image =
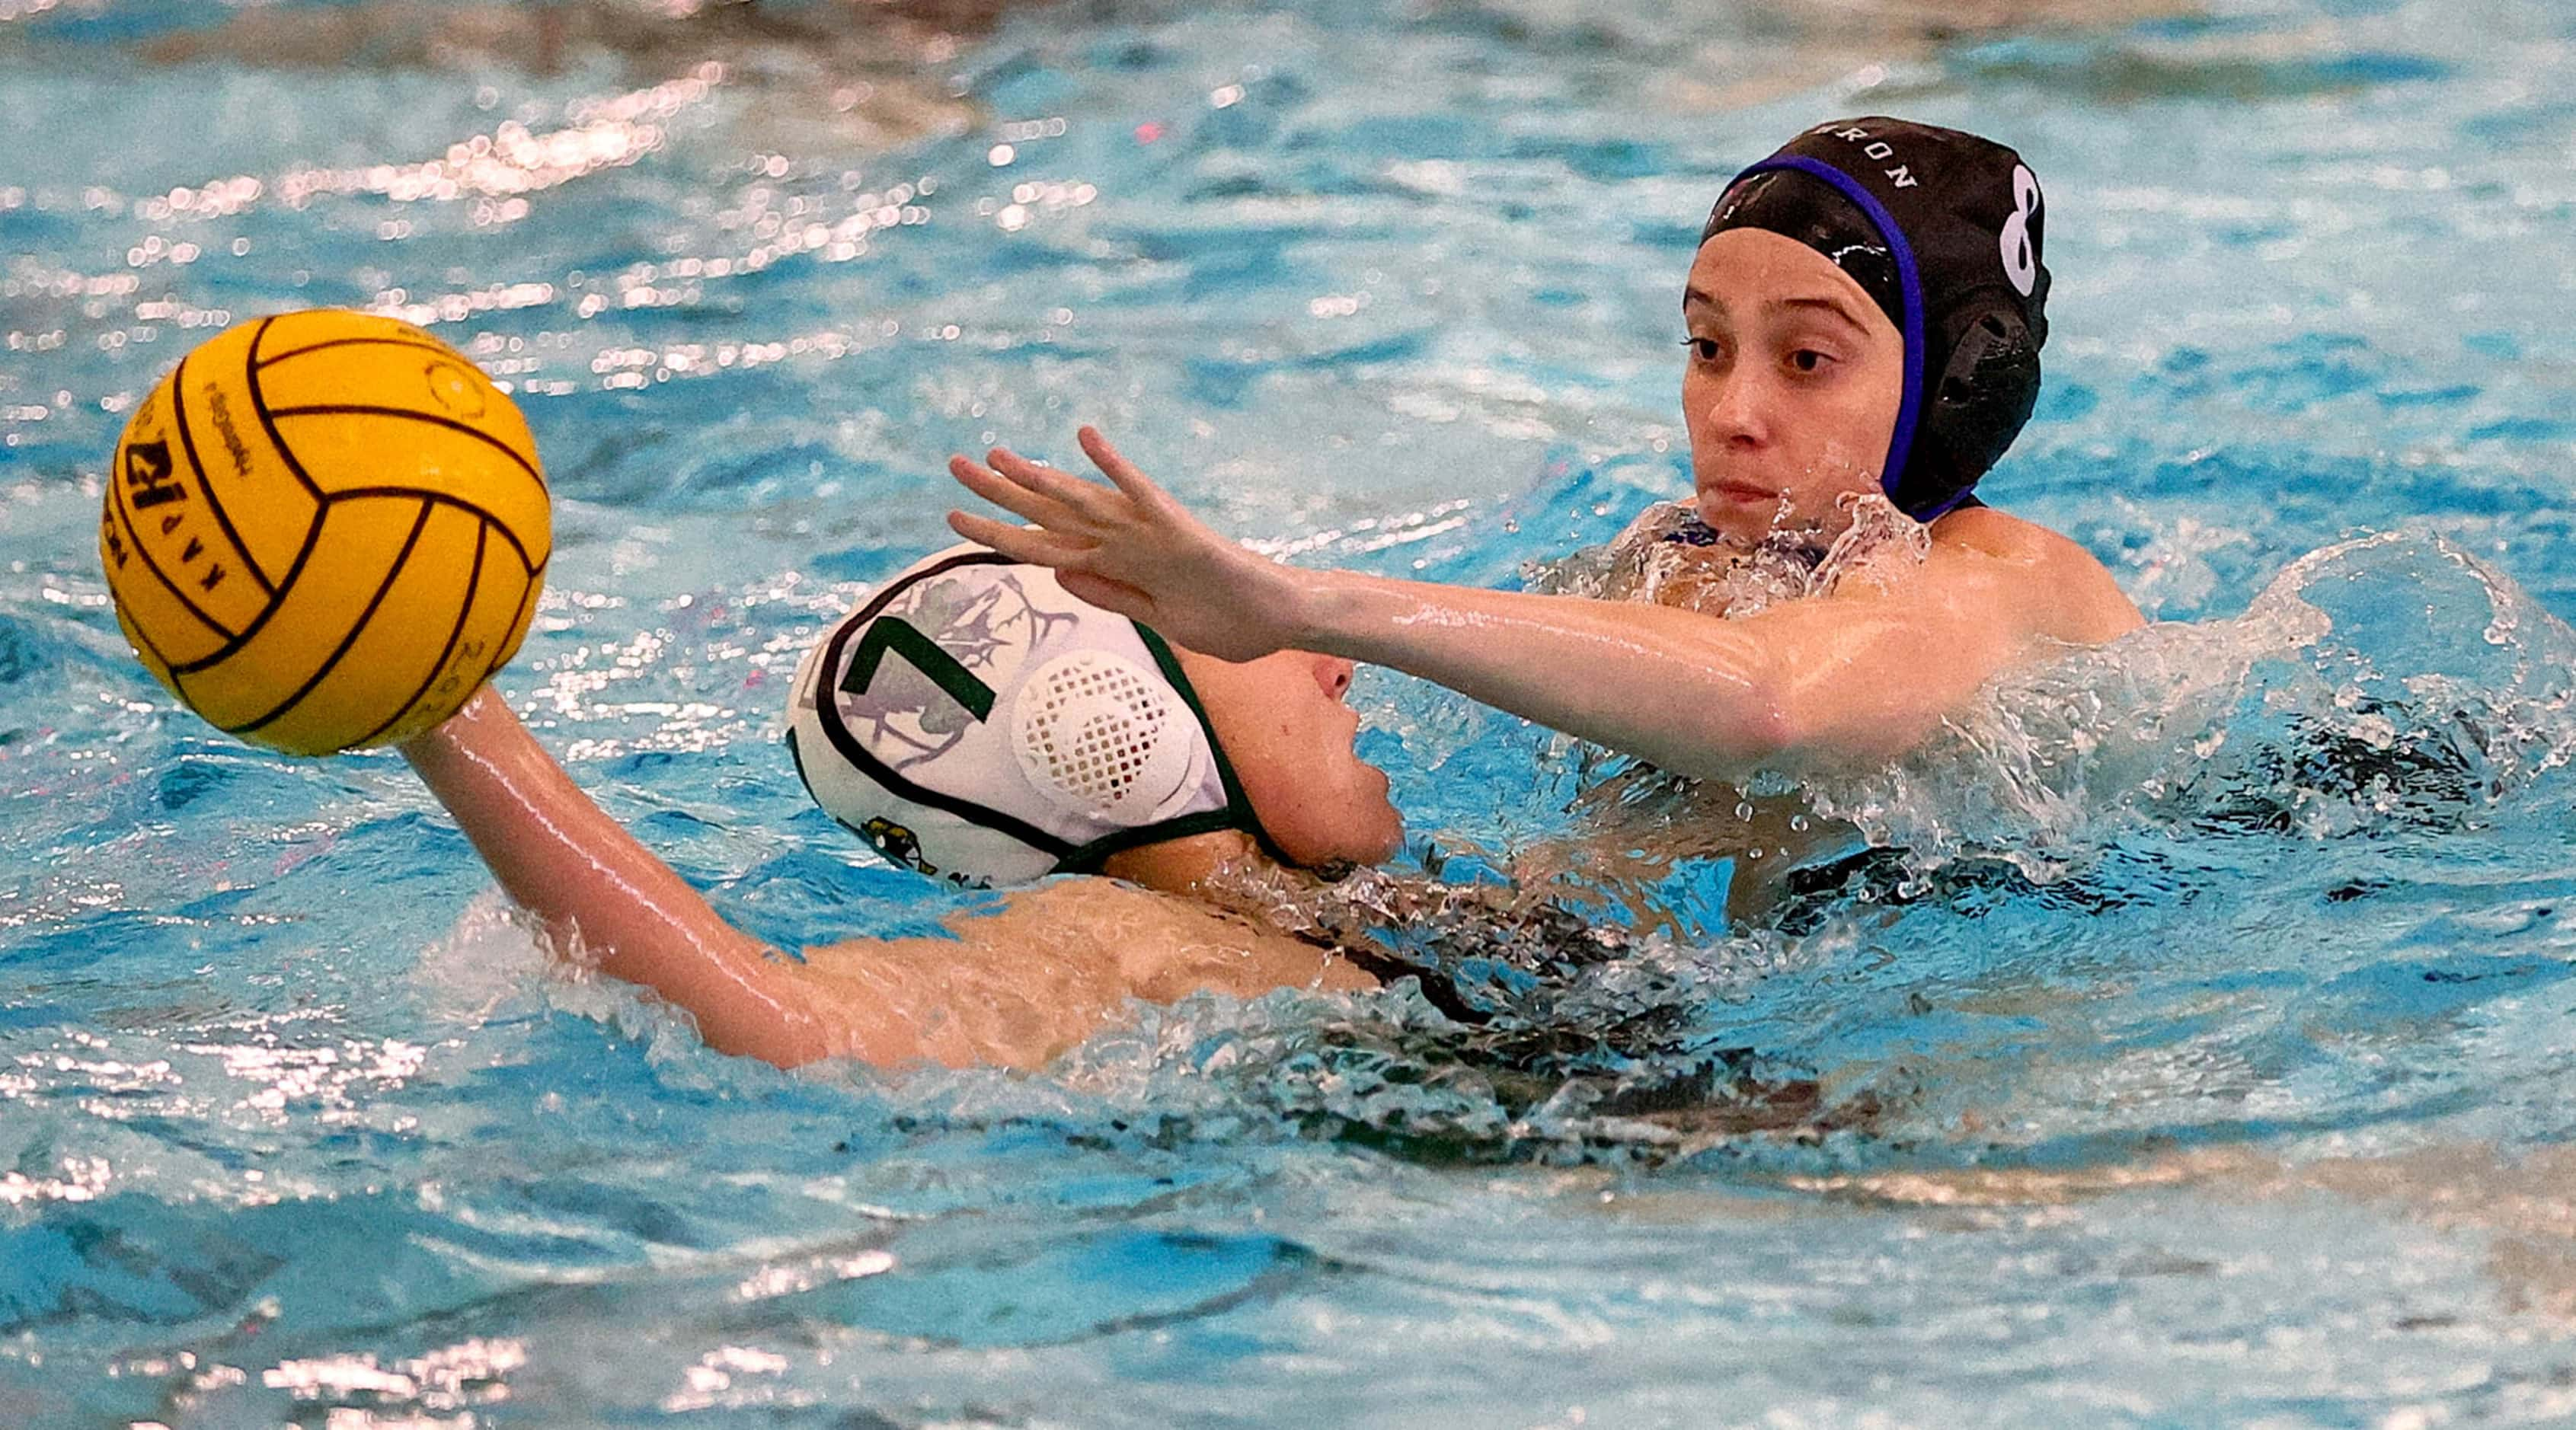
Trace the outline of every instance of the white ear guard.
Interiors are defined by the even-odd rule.
[[[786,736],[801,776],[818,804],[896,863],[971,885],[1024,882],[1055,872],[1088,872],[1120,849],[1217,829],[1242,829],[1269,844],[1170,649],[1151,630],[1070,597],[1046,569],[1014,563],[984,548],[964,545],[935,555],[893,578],[827,633],[798,667]]]
[[[1191,743],[1183,727],[1194,718],[1159,676],[1115,653],[1088,648],[1061,655],[1034,672],[1013,702],[1014,751],[1033,786],[1067,812],[1115,821],[1154,822],[1180,812],[1190,795]]]

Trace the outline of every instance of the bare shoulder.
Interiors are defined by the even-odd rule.
[[[1151,967],[1166,950],[1208,942],[1211,915],[1141,889],[1101,878],[1076,878],[1010,891],[992,908],[961,912],[943,920],[950,936],[862,939],[808,948],[792,975],[841,1048],[883,1065],[925,1060],[955,1067],[981,1063],[1024,1068],[1041,1066],[1120,1018],[1129,997],[1153,994],[1137,985],[1136,965]]]
[[[2005,584],[2021,601],[2037,634],[2079,644],[2101,644],[2144,624],[2144,618],[2100,561],[2078,543],[2056,531],[1988,507],[1973,507],[1941,516],[1932,526],[1934,553],[1968,557]]]

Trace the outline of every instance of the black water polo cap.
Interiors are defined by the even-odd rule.
[[[1737,176],[1714,206],[1700,240],[1734,228],[1760,228],[1806,244],[1851,274],[1891,318],[1905,341],[1905,388],[1881,480],[1888,497],[1903,511],[1925,522],[1968,501],[1973,487],[2020,433],[2037,401],[2050,276],[2042,261],[2044,206],[2036,176],[2013,149],[1966,133],[1881,116],[1820,124]]]

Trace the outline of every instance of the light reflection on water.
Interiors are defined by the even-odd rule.
[[[513,1340],[486,1341],[475,1338],[382,1368],[374,1355],[352,1355],[313,1360],[288,1360],[259,1372],[260,1385],[286,1391],[296,1402],[369,1400],[373,1408],[335,1407],[325,1423],[330,1426],[469,1426],[477,1422],[471,1414],[447,1418],[436,1413],[507,1401],[507,1376],[528,1360],[523,1343]]]

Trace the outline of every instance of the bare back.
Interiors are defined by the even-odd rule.
[[[1014,894],[998,913],[955,916],[946,922],[955,939],[868,940],[809,948],[797,975],[816,1014],[875,1040],[887,1024],[912,1030],[917,1057],[949,1066],[990,1063],[1027,1069],[1039,1067],[1124,1017],[1130,996],[1166,1003],[1200,992],[1252,998],[1285,986],[1350,992],[1375,986],[1375,980],[1325,949],[1257,927],[1247,919],[1199,903],[1101,877],[1068,878]]]

